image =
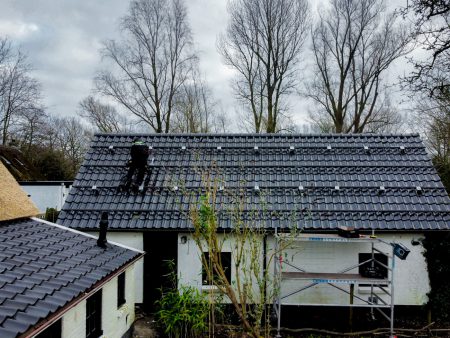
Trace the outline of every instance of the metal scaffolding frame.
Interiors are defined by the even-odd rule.
[[[287,234],[280,234],[275,231],[275,252],[274,277],[275,285],[277,292],[273,306],[277,321],[277,333],[276,337],[281,337],[280,333],[281,323],[281,310],[282,300],[291,296],[302,292],[318,284],[326,284],[350,295],[349,304],[344,305],[351,307],[367,307],[371,309],[372,315],[375,309],[385,318],[390,322],[390,336],[394,338],[394,276],[395,262],[394,245],[374,236],[368,236],[356,238],[347,238],[329,234],[323,235],[309,234],[300,234],[293,237]],[[283,260],[283,245],[281,245],[283,241],[288,241],[288,245],[284,249],[292,249],[298,246],[297,242],[334,243],[358,243],[367,242],[371,244],[371,258],[368,260],[333,273],[328,273],[308,272],[298,266]],[[348,272],[370,262],[373,266],[377,264],[388,270],[388,277],[383,279],[363,277],[362,275]],[[311,282],[295,291],[283,294],[283,280],[290,280],[309,280]],[[392,253],[387,255],[392,261],[386,265],[375,259],[375,253],[380,253],[386,255],[386,252],[380,250],[374,245],[381,244],[391,247]],[[354,294],[354,286],[361,284],[370,284],[370,295],[367,300],[360,297]],[[300,303],[299,306],[342,306],[342,304],[328,304]],[[283,272],[283,265],[287,265],[297,271],[294,272]],[[387,295],[387,301],[383,300],[375,291],[380,289],[383,294]],[[349,291],[335,284],[346,284],[351,286]],[[354,298],[363,302],[359,304],[353,303]],[[388,288],[383,286],[388,285]]]

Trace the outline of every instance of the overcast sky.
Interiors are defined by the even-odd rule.
[[[103,40],[119,37],[118,22],[127,12],[129,2],[124,0],[97,0],[93,1],[55,0],[2,0],[0,8],[0,36],[6,36],[20,45],[23,51],[28,54],[31,63],[35,69],[35,77],[42,83],[45,103],[51,113],[67,115],[75,113],[79,101],[90,93],[93,86],[92,80],[95,73],[101,66],[100,49]],[[217,35],[226,28],[226,0],[190,0],[186,2],[196,47],[199,51],[201,59],[201,67],[213,91],[224,106],[233,104],[228,84],[232,72],[222,64],[215,47]]]
[[[44,102],[49,112],[53,114],[70,115],[77,113],[79,101],[91,93],[95,73],[102,65],[99,51],[103,40],[119,37],[118,22],[127,12],[129,1],[122,0],[1,0],[0,11],[0,36],[7,36],[21,46],[22,50],[27,54],[32,65],[35,69],[34,75],[42,83]],[[216,49],[217,35],[225,31],[227,21],[226,0],[187,0],[186,4],[196,47],[200,55],[200,66],[216,98],[227,113],[232,114],[237,108],[230,87],[230,80],[233,75],[233,71],[223,65]],[[292,97],[291,102],[291,110],[297,122],[303,122],[308,108],[307,102]]]

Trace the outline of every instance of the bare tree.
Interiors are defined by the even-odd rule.
[[[217,121],[216,103],[214,100],[210,89],[203,78],[198,69],[193,71],[191,80],[184,82],[175,98],[174,113],[174,118],[172,122],[172,131],[184,133],[208,133],[213,131]]]
[[[84,157],[84,155],[88,147],[91,135],[90,133],[77,117],[66,117],[62,118],[54,117],[49,118],[49,125],[51,126],[52,142],[53,148],[58,151],[60,151],[68,162],[70,167],[70,175],[74,177]]]
[[[427,53],[427,58],[424,60],[411,60],[414,66],[414,70],[410,76],[406,78],[407,81],[414,93],[424,91],[430,96],[439,95],[439,92],[450,89],[450,2],[447,0],[410,0],[402,11],[405,16],[411,13],[414,15],[415,27],[415,36],[418,43]]]
[[[316,102],[320,109],[317,114],[323,115],[315,117],[327,125],[332,124],[334,131],[338,133],[359,133],[370,130],[370,125],[377,125],[374,129],[386,127],[392,120],[387,113],[392,112],[383,107],[383,101],[388,100],[383,84],[382,76],[393,62],[400,57],[406,55],[410,50],[409,46],[410,36],[405,26],[398,23],[398,17],[394,13],[388,14],[383,1],[377,0],[332,0],[330,9],[320,13],[318,22],[312,32],[312,50],[314,57],[314,79],[308,84],[307,95]]]
[[[45,145],[48,137],[48,121],[49,117],[42,108],[38,107],[34,109],[28,109],[20,112],[16,126],[12,129],[11,134],[13,138],[19,142],[22,151],[29,157],[34,157],[33,151],[34,145]]]
[[[237,71],[238,75],[234,84],[234,90],[236,95],[244,104],[251,113],[255,132],[259,133],[265,131],[271,133],[276,132],[280,115],[287,107],[282,98],[296,87],[296,75],[301,49],[307,35],[307,29],[309,22],[309,9],[307,1],[303,0],[234,0],[229,3],[228,11],[230,18],[226,34],[219,39],[218,48],[224,59],[225,63]]]
[[[13,50],[8,40],[5,39],[0,41],[0,115],[1,135],[2,144],[6,144],[9,136],[9,130],[12,122],[21,114],[25,113],[25,111],[38,109],[41,98],[41,93],[40,84],[30,76],[31,67],[26,60],[26,56],[19,51]]]
[[[88,120],[91,124],[95,126],[98,131],[108,133],[121,132],[127,129],[127,123],[126,118],[119,113],[117,111],[113,106],[108,104],[104,104],[97,99],[92,96],[88,96],[82,100],[79,104],[80,110],[81,110],[80,115],[84,118]]]
[[[103,94],[113,99],[152,128],[157,133],[169,132],[172,113],[175,102],[175,97],[180,87],[186,80],[190,66],[190,62],[194,57],[192,53],[191,32],[187,20],[186,8],[181,0],[133,0],[130,5],[129,14],[123,18],[121,27],[125,34],[125,39],[119,42],[112,40],[105,42],[102,54],[113,63],[118,69],[117,75],[110,71],[104,71],[98,74],[96,81],[97,89]]]

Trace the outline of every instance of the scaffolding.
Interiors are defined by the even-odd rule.
[[[350,296],[348,304],[299,303],[300,306],[337,306],[362,307],[370,308],[373,316],[375,309],[390,323],[390,336],[394,338],[394,279],[395,257],[393,244],[384,241],[374,236],[361,236],[357,238],[348,238],[330,234],[300,234],[295,236],[275,233],[275,252],[274,277],[277,293],[274,304],[274,311],[277,322],[277,333],[276,337],[280,337],[281,321],[281,307],[283,299],[300,293],[318,284],[327,285],[347,294]],[[310,272],[283,259],[283,250],[294,249],[300,246],[299,242],[313,242],[318,244],[325,243],[370,243],[371,251],[370,259],[335,272]],[[374,278],[362,276],[358,273],[353,273],[351,271],[369,263],[373,267],[379,265],[388,271],[386,278]],[[311,281],[297,290],[283,294],[283,282],[287,280]],[[370,292],[368,300],[354,294],[354,287],[361,284],[370,285]],[[376,259],[376,252],[387,256],[390,261],[387,265]],[[379,245],[389,246],[389,250],[383,251],[378,248]],[[283,266],[289,266],[292,271],[283,271]],[[349,290],[344,289],[343,285],[349,285]],[[355,299],[362,301],[357,304],[353,303]],[[378,294],[385,294],[385,300]]]

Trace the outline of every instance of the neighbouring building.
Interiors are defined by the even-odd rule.
[[[158,294],[155,290],[164,284],[164,260],[175,260],[180,283],[195,286],[201,289],[209,289],[203,282],[200,254],[193,240],[189,211],[204,193],[204,180],[207,175],[217,184],[216,207],[220,229],[226,234],[235,226],[229,207],[233,205],[233,197],[240,196],[245,201],[241,214],[243,220],[255,220],[267,230],[260,240],[265,252],[272,252],[276,241],[275,232],[282,233],[294,227],[303,235],[317,241],[303,240],[297,249],[286,250],[286,262],[296,266],[302,266],[314,273],[343,271],[349,266],[355,266],[352,270],[354,276],[360,274],[360,267],[372,254],[370,235],[387,243],[377,255],[377,259],[389,268],[393,262],[391,243],[397,243],[410,252],[406,260],[396,260],[395,280],[390,269],[384,269],[381,273],[395,286],[394,305],[424,305],[430,288],[421,240],[427,231],[448,231],[450,227],[450,205],[449,198],[418,135],[326,134],[311,135],[263,134],[170,134],[166,135],[96,134],[58,219],[59,224],[90,233],[95,233],[101,212],[110,212],[110,239],[147,252],[144,263],[136,268],[136,302],[151,306]],[[138,135],[153,149],[149,161],[150,170],[145,183],[137,193],[121,191],[118,187],[126,172],[131,142]],[[348,304],[348,296],[333,288],[324,289],[327,285],[316,277],[317,284],[307,290],[282,299],[282,305],[319,304]],[[344,243],[323,240],[318,237],[334,236],[341,226],[354,228],[368,240]],[[352,292],[356,302],[369,299],[370,285],[356,281],[357,285]],[[282,282],[281,289],[285,295],[304,286],[307,281],[296,278]],[[224,254],[228,254],[232,281],[237,272],[233,266],[233,237],[224,244]],[[284,272],[295,272],[287,265],[283,265]],[[351,285],[343,285],[348,293]],[[267,261],[261,256],[261,264]]]
[[[26,192],[28,196],[36,206],[41,214],[45,213],[48,208],[52,208],[58,211],[61,209],[68,195],[70,188],[72,184],[72,181],[18,181],[18,182],[22,189]]]
[[[107,243],[105,248],[97,246],[97,237],[32,217],[39,213],[4,166],[0,165],[0,338],[21,337],[33,337],[37,338],[52,337],[70,338],[113,337],[131,337],[132,325],[135,319],[134,305],[135,291],[135,265],[143,256],[143,252],[120,244]]]

